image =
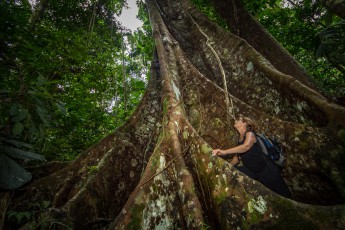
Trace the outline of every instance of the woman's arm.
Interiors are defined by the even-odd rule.
[[[256,141],[256,140],[255,136],[253,132],[247,132],[246,134],[245,141],[244,143],[235,147],[230,148],[225,150],[217,149],[216,149],[212,151],[212,155],[218,155],[222,156],[231,154],[242,153],[247,152],[253,145]]]

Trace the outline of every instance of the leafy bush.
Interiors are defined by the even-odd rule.
[[[27,171],[19,164],[20,160],[29,161],[36,160],[40,161],[44,161],[44,156],[28,151],[32,146],[28,144],[9,137],[1,134],[0,139],[1,146],[0,147],[0,188],[3,189],[10,190],[17,189],[31,180],[32,175]]]

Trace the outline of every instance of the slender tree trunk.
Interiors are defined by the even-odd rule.
[[[126,73],[125,58],[124,52],[125,50],[125,37],[123,33],[122,35],[122,66],[123,82],[123,90],[124,104],[124,108],[125,114],[127,111],[127,85],[126,81],[127,81],[126,77]]]
[[[93,9],[91,17],[89,24],[89,31],[91,37],[94,28],[96,13],[97,5],[97,1],[94,1],[93,4]]]
[[[168,0],[162,1],[146,0],[156,46],[155,58],[151,66],[151,77],[146,91],[137,109],[124,125],[89,149],[64,168],[33,182],[14,195],[10,210],[27,211],[32,203],[38,203],[43,200],[52,202],[48,210],[41,210],[40,220],[54,220],[67,225],[74,229],[203,229],[231,229],[298,228],[345,228],[345,183],[344,156],[345,108],[331,103],[326,99],[294,78],[277,70],[243,39],[220,28],[212,23],[186,0]],[[223,159],[211,156],[211,148],[227,148],[237,143],[237,132],[228,128],[224,90],[218,86],[222,81],[222,72],[218,67],[221,62],[236,114],[241,113],[256,120],[261,132],[279,137],[284,147],[287,161],[282,173],[293,194],[292,200],[280,196],[235,169]],[[212,49],[206,43],[204,33],[210,38]],[[15,223],[4,223],[8,227]]]
[[[30,17],[29,22],[31,26],[31,27],[35,27],[36,25],[39,21],[42,16],[48,5],[48,0],[40,0],[36,8],[33,12]]]

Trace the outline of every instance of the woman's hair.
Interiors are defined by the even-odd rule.
[[[250,131],[255,132],[256,130],[256,126],[255,122],[251,119],[247,117],[242,117],[242,120],[246,123],[246,127],[247,131]]]

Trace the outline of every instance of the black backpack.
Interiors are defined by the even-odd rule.
[[[262,151],[268,158],[278,165],[282,167],[284,167],[283,166],[285,162],[285,158],[282,150],[281,145],[276,139],[267,138],[265,135],[255,133],[256,136]]]

